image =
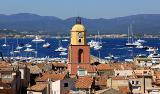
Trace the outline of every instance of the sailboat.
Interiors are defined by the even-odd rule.
[[[67,48],[62,47],[61,42],[59,39],[59,47],[56,49],[54,50],[57,52],[63,52],[67,51]]]
[[[49,48],[50,47],[50,43],[46,42],[48,43],[43,44],[44,49],[45,48]]]
[[[128,41],[125,45],[130,47],[134,47],[142,45],[140,42],[136,41],[133,40],[133,36],[132,27],[132,23],[128,28]],[[130,34],[131,32],[131,36]]]
[[[18,39],[17,37],[17,45],[16,49],[19,50],[23,48],[24,47],[19,46]]]
[[[1,46],[5,47],[10,45],[7,45],[7,40],[5,36],[5,40],[3,45]]]

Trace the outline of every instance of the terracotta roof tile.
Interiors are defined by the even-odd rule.
[[[81,89],[82,88],[83,89],[87,88],[91,88],[93,82],[93,78],[92,78],[88,76],[86,76],[78,78],[76,82],[75,83],[75,87]]]
[[[43,91],[46,87],[47,85],[44,83],[35,83],[37,84],[27,88],[27,90],[32,91]]]
[[[65,63],[61,63],[56,62],[52,63],[53,66],[58,67],[66,67],[66,64]]]
[[[11,67],[11,64],[9,63],[4,62],[6,61],[1,61],[0,64],[0,68],[2,68]]]
[[[42,77],[37,78],[36,81],[48,81],[46,80],[51,79],[53,81],[59,80],[63,80],[65,78],[66,74],[56,74],[44,73]]]
[[[128,86],[119,86],[118,89],[119,87],[119,92],[120,90],[123,94],[124,93],[128,94],[130,91]]]
[[[84,69],[88,71],[86,72],[92,73],[96,73],[96,67],[92,66],[89,64],[79,64],[79,69]]]
[[[112,70],[111,66],[108,64],[100,64],[98,65],[97,66],[97,70],[100,71]]]
[[[30,73],[35,74],[37,74],[42,73],[42,69],[41,69],[36,65],[32,66],[31,64],[30,66],[26,66],[30,69]]]

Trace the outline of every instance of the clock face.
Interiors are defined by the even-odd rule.
[[[82,33],[78,33],[78,37],[81,38],[83,38],[83,34]]]

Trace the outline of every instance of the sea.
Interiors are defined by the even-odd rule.
[[[127,42],[127,38],[104,38],[100,41],[102,41],[102,48],[99,50],[94,50],[92,47],[90,51],[91,55],[105,59],[105,57],[109,56],[110,55],[114,55],[115,57],[119,57],[117,59],[120,61],[122,61],[126,59],[131,59],[139,54],[142,54],[149,55],[150,53],[143,49],[135,48],[126,47],[125,44]],[[42,46],[45,42],[38,43],[32,42],[32,38],[18,38],[18,44],[21,46],[23,46],[28,43],[32,45],[32,48],[36,50],[37,52],[37,57],[42,58],[40,57],[61,58],[67,58],[67,54],[66,56],[59,56],[60,52],[53,51],[59,47],[59,43],[61,43],[62,46],[66,48],[68,48],[68,47],[70,43],[70,39],[67,40],[69,41],[60,41],[64,39],[63,38],[59,39],[53,38],[47,38],[44,40],[48,42],[52,45],[51,46],[50,48],[43,48]],[[5,40],[6,39],[2,38],[0,40],[0,52],[2,52],[3,56],[6,57],[12,57],[13,55],[12,53],[11,55],[11,51],[13,51],[16,49],[17,45],[17,38],[7,38],[7,44],[10,46],[5,47],[1,46],[4,44]],[[160,39],[158,38],[143,38],[146,42],[142,44],[145,46],[147,46],[159,48],[158,53],[160,53]],[[33,57],[35,57],[36,56],[34,52],[25,52],[26,47],[23,47],[20,51],[22,52],[18,53],[14,53],[14,55],[15,56]],[[87,40],[88,42],[93,39],[92,38],[88,38]]]

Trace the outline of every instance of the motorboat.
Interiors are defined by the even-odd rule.
[[[25,47],[29,48],[33,46],[31,44],[27,44],[26,43]]]
[[[67,48],[65,48],[61,46],[56,49],[54,50],[57,52],[63,52],[67,51]]]
[[[139,45],[135,47],[138,48],[143,49],[145,47],[141,45]]]
[[[110,55],[104,58],[107,58],[105,59],[112,60],[117,59],[119,58],[114,56],[114,55]]]
[[[16,53],[20,53],[20,51],[18,50],[16,50],[12,52]]]
[[[62,52],[58,55],[64,56],[68,54],[69,53],[63,52]]]
[[[90,47],[91,48],[95,48],[93,49],[98,50],[102,48],[101,43],[102,45],[101,39],[98,31],[98,35],[97,35],[99,40],[97,41],[96,42],[96,38],[95,36],[95,40],[91,40],[91,41],[87,43]]]
[[[18,45],[16,48],[18,50],[22,49],[24,47],[22,47]]]
[[[35,36],[35,39],[32,40],[32,42],[45,42],[45,40],[40,38],[40,36]]]
[[[150,54],[148,57],[153,59],[156,58],[156,59],[159,58],[160,60],[160,54],[156,53],[156,50],[155,52]]]
[[[146,58],[147,57],[146,54],[139,54],[135,57],[142,58]]]
[[[91,48],[95,46],[97,43],[96,41],[92,40],[89,42],[88,43],[88,44]]]
[[[147,42],[145,40],[139,39],[136,41],[142,43]]]
[[[150,47],[145,51],[152,52],[159,50],[157,49],[159,48]]]
[[[64,39],[61,41],[67,42],[68,40],[69,39]]]
[[[35,50],[36,49],[27,48],[23,51],[27,52],[31,52]]]
[[[44,49],[45,48],[49,48],[50,46],[51,45],[47,42],[48,43],[43,44]]]
[[[95,45],[94,48],[94,50],[99,50],[103,47],[100,45]]]

